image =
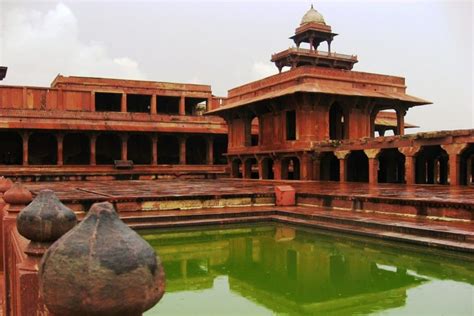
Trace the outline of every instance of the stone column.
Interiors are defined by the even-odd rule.
[[[282,162],[281,158],[277,157],[275,157],[273,165],[274,171],[274,179],[277,180],[281,180],[282,178]]]
[[[183,96],[180,97],[179,106],[179,115],[186,115],[185,108],[185,97]]]
[[[258,173],[260,181],[262,179],[263,179],[264,168],[263,167],[263,158],[259,158],[261,159],[257,159]]]
[[[314,156],[312,161],[313,165],[312,167],[313,175],[313,180],[319,181],[320,179],[321,181],[321,160],[320,153],[314,153]]]
[[[91,112],[95,112],[96,111],[95,98],[95,91],[91,91],[91,95],[90,110]]]
[[[127,112],[127,97],[126,93],[122,93],[121,104],[121,112],[123,113]]]
[[[157,114],[157,95],[155,94],[154,93],[151,97],[150,114],[155,115],[153,114]]]
[[[63,146],[64,134],[60,133],[57,136],[57,164],[58,166],[62,166],[64,163],[64,157]]]
[[[455,144],[441,145],[442,148],[448,153],[449,157],[449,162],[448,160],[449,168],[449,183],[452,185],[461,185],[460,160],[460,156],[462,151],[467,147],[467,143],[462,144]]]
[[[245,179],[250,179],[251,177],[252,169],[252,165],[246,162],[251,158],[246,158],[248,159],[243,160],[242,177]]]
[[[23,154],[23,166],[28,166],[29,164],[29,150],[28,146],[30,133],[28,132],[23,132],[22,135]]]
[[[406,110],[402,109],[398,109],[396,110],[397,122],[396,135],[404,135],[404,125],[405,125],[404,121],[404,117],[406,114]]]
[[[128,134],[124,134],[122,135],[121,136],[121,160],[128,160]]]
[[[378,180],[378,154],[380,153],[380,149],[368,149],[364,150],[364,152],[367,156],[368,158],[369,168],[369,184],[377,184]]]
[[[206,158],[208,166],[209,165],[213,165],[214,161],[214,139],[212,135],[207,137],[207,153]]]
[[[313,161],[310,153],[306,152],[301,155],[301,157],[300,162],[301,160],[300,166],[301,170],[300,171],[300,179],[303,180],[312,180],[313,178]]]
[[[415,184],[416,180],[415,159],[416,154],[419,152],[420,148],[419,146],[414,146],[410,147],[402,147],[398,149],[401,153],[405,155],[405,183],[408,184]]]
[[[186,164],[186,136],[183,136],[179,137],[179,164],[184,165]]]
[[[152,165],[157,165],[158,163],[158,136],[157,134],[153,134],[151,138],[152,142]]]
[[[341,183],[347,182],[347,158],[350,153],[349,149],[345,151],[336,151],[334,152],[335,156],[339,159],[340,167],[340,171],[339,169],[340,175],[340,182],[343,182]]]
[[[97,134],[91,134],[90,137],[90,164],[91,166],[95,166],[96,164],[96,148]]]

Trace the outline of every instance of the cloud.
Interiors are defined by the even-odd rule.
[[[260,79],[273,75],[277,73],[277,69],[276,66],[270,63],[266,62],[262,62],[258,61],[259,62],[254,62],[252,69],[253,78],[256,79]]]
[[[134,79],[144,79],[145,75],[140,71],[138,63],[129,57],[121,56],[111,56],[104,45],[100,43],[87,43],[79,39],[78,23],[76,17],[69,7],[59,2],[53,9],[45,12],[29,9],[10,9],[4,13],[3,31],[0,35],[0,64],[10,67],[7,76],[3,83],[8,84],[43,85],[48,85],[57,74],[102,77],[110,77]]]

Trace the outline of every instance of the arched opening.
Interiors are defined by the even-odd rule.
[[[347,138],[346,135],[347,132],[346,129],[347,122],[346,122],[344,113],[342,107],[336,103],[331,106],[329,113],[329,135],[331,140],[341,140]]]
[[[54,134],[43,132],[35,133],[29,136],[28,147],[28,163],[31,165],[53,165],[57,164],[57,140]]]
[[[96,163],[99,165],[109,165],[114,164],[114,160],[121,160],[121,138],[116,134],[108,133],[98,135],[96,142]]]
[[[71,133],[65,135],[63,141],[63,157],[65,165],[88,165],[90,162],[90,140],[88,135],[79,133]]]
[[[150,138],[148,135],[137,134],[129,136],[128,140],[127,151],[127,155],[128,159],[133,161],[136,165],[146,165],[151,163],[152,157],[152,143]]]
[[[461,154],[460,159],[460,184],[463,185],[474,185],[474,144],[469,144],[463,151]]]
[[[245,172],[246,178],[257,179],[259,179],[258,168],[258,163],[256,159],[254,158],[249,158],[245,160]]]
[[[179,141],[177,137],[173,135],[159,135],[158,140],[158,164],[179,164]]]
[[[23,142],[22,138],[19,133],[15,132],[0,132],[0,165],[21,165],[23,162]]]
[[[347,159],[347,180],[353,182],[368,182],[369,175],[368,168],[368,158],[365,153],[361,149],[356,151],[352,151],[349,155]]]
[[[274,161],[270,158],[264,158],[261,163],[262,163],[262,179],[274,179],[273,162]]]
[[[325,152],[320,154],[320,180],[327,181],[339,181],[340,171],[340,166],[339,159],[335,156],[333,152]]]
[[[236,158],[237,159],[233,159],[231,165],[231,174],[233,178],[242,178],[242,164],[241,160]]]
[[[202,165],[207,163],[206,159],[207,147],[207,141],[203,136],[195,135],[193,136],[189,136],[186,140],[186,164],[195,165]]]
[[[260,118],[256,117],[251,121],[251,146],[257,146],[259,145],[260,133],[261,135],[260,130],[259,119]]]
[[[215,135],[213,145],[214,145],[213,150],[214,165],[215,164],[223,165],[227,164],[227,157],[224,155],[227,151],[228,144],[228,140],[227,135]]]
[[[282,159],[282,170],[281,175],[282,179],[295,180],[299,180],[300,178],[300,162],[298,158],[296,157],[287,157]]]
[[[448,163],[449,157],[445,150],[438,145],[431,146],[423,146],[416,156],[416,167],[415,171],[416,175],[416,183],[421,184],[447,184],[448,180]]]
[[[404,183],[405,167],[405,156],[401,153],[395,148],[390,149],[382,149],[378,157],[379,166],[378,177],[378,183]]]

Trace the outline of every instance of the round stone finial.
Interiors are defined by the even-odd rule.
[[[77,218],[73,211],[64,205],[57,197],[53,191],[49,190],[42,190],[29,205],[20,212],[17,217],[17,227],[20,234],[26,238],[34,242],[54,242],[63,235],[75,226],[77,222]]]
[[[58,315],[140,315],[159,301],[164,293],[165,282],[163,268],[152,247],[136,233],[120,220],[112,204],[104,202],[94,204],[82,222],[54,243],[46,252],[41,261],[39,270],[40,292],[49,311]]]
[[[11,187],[11,188],[6,191],[3,196],[3,200],[8,204],[25,205],[31,202],[32,200],[32,196],[31,192],[24,187],[20,182],[15,182]]]
[[[0,176],[0,193],[4,193],[10,189],[12,187],[13,183],[11,180],[2,176],[1,178]]]

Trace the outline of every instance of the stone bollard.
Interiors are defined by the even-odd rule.
[[[4,258],[3,247],[3,226],[4,208],[6,205],[5,201],[3,199],[3,194],[11,188],[13,184],[13,183],[10,179],[2,177],[0,177],[0,249],[0,271],[4,271],[3,256]]]
[[[162,265],[151,246],[136,233],[120,220],[112,204],[105,202],[94,204],[82,222],[54,243],[46,252],[40,264],[40,290],[44,301],[50,312],[55,315],[127,315],[131,316],[140,315],[158,302],[164,293],[165,281]]]

